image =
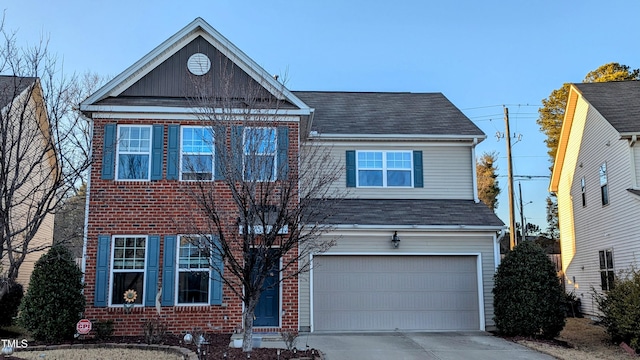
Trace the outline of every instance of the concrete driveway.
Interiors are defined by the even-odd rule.
[[[554,360],[553,357],[491,335],[485,332],[477,331],[473,332],[410,332],[325,334],[321,333],[300,334],[297,344],[298,349],[303,349],[307,346],[323,351],[326,360],[409,360],[413,359],[420,360],[436,359],[445,360],[463,360],[472,359],[476,360],[525,359]]]

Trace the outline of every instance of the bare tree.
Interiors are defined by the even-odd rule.
[[[15,280],[27,254],[43,250],[52,243],[35,245],[34,238],[44,222],[54,214],[69,195],[75,192],[87,170],[91,160],[88,152],[90,137],[89,125],[72,108],[82,92],[82,83],[74,76],[66,76],[53,55],[49,53],[46,41],[42,40],[38,45],[25,48],[18,46],[15,32],[6,31],[3,20],[0,24],[0,75],[0,97],[1,101],[0,122],[0,257],[3,261],[6,280],[0,285],[0,299],[6,293],[9,283]]]
[[[214,253],[212,267],[221,277],[223,282],[243,303],[243,352],[252,351],[252,335],[255,310],[263,290],[289,281],[289,286],[297,286],[297,275],[309,270],[309,253],[323,253],[336,242],[329,236],[321,237],[330,230],[328,219],[336,202],[323,200],[344,198],[344,192],[332,186],[341,173],[340,165],[332,158],[328,147],[306,140],[305,124],[298,124],[295,120],[278,114],[278,110],[290,105],[282,97],[283,86],[266,91],[269,86],[239,75],[241,71],[233,65],[225,64],[216,68],[227,69],[215,76],[217,83],[213,86],[206,77],[194,79],[194,87],[199,92],[192,98],[199,118],[206,125],[204,129],[187,129],[189,135],[183,133],[182,139],[192,138],[190,154],[182,153],[179,161],[182,180],[195,180],[181,182],[184,192],[193,198],[192,221],[183,224],[189,233],[200,235],[190,240],[202,251]],[[278,275],[274,282],[264,283],[273,274]]]

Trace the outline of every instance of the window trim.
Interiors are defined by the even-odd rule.
[[[277,180],[278,172],[277,174],[278,164],[278,127],[260,126],[245,126],[242,130],[242,176],[244,181],[267,182],[273,182]],[[257,152],[253,154],[246,152],[247,136],[247,132],[254,129],[273,130],[274,140],[273,153],[259,153]],[[246,166],[247,161],[246,160],[247,156],[251,156],[252,155],[263,155],[261,156],[269,155],[273,155],[273,162],[272,173],[269,179],[247,179]]]
[[[180,126],[179,147],[178,172],[179,172],[178,179],[181,181],[186,181],[190,182],[197,181],[215,181],[215,163],[216,159],[215,142],[215,129],[210,126],[186,125],[184,126]],[[212,162],[211,161],[212,168],[211,175],[211,179],[183,179],[183,158],[185,154],[183,148],[184,130],[188,128],[197,129],[209,129],[211,132],[211,137],[212,141],[211,146],[211,154]],[[207,155],[209,154],[203,153],[186,153],[186,155]],[[197,173],[200,174],[205,174],[203,173]]]
[[[610,272],[615,279],[615,271],[613,257],[613,251],[612,247],[607,249],[601,250],[598,251],[598,258],[599,272],[601,279],[601,289],[604,291],[608,291],[612,289],[616,284],[609,284],[609,278]],[[602,285],[602,273],[606,273],[607,284],[606,285],[606,290]],[[601,266],[600,261],[600,257],[601,253],[604,256],[605,266],[603,269]],[[607,254],[610,254],[611,260],[611,264],[607,263]]]
[[[146,286],[147,271],[149,260],[149,235],[142,235],[125,234],[121,235],[111,235],[111,247],[109,263],[109,267],[108,302],[108,307],[124,307],[124,304],[113,304],[114,278],[114,273],[143,272],[143,277],[142,281],[143,285],[142,294],[137,294],[138,298],[141,299],[141,304],[134,304],[134,307],[145,307],[145,300],[144,295],[147,291]],[[129,237],[138,238],[145,238],[145,256],[144,267],[142,270],[136,269],[115,269],[114,263],[115,247],[115,238],[127,238]]]
[[[410,150],[356,150],[355,155],[355,166],[356,188],[415,188],[414,179],[414,152]],[[359,158],[359,153],[382,153],[382,180],[383,182],[381,186],[370,186],[360,185],[359,176],[360,167]],[[410,165],[408,169],[403,169],[400,171],[409,171],[410,175],[410,184],[401,186],[389,186],[387,183],[388,172],[389,170],[387,166],[387,155],[390,153],[404,153],[409,154]],[[391,169],[395,171],[399,169]]]
[[[153,125],[124,124],[118,124],[116,131],[116,141],[115,164],[115,181],[151,181],[152,164],[153,142]],[[147,178],[138,179],[126,179],[120,178],[119,173],[120,163],[119,159],[121,154],[139,154],[137,155],[146,154],[148,158]],[[144,153],[140,152],[124,152],[120,150],[121,144],[120,145],[121,137],[121,128],[145,128],[149,129],[149,143],[148,152]]]
[[[201,235],[187,234],[177,235],[176,242],[175,271],[175,277],[174,292],[175,296],[174,301],[174,306],[208,306],[212,304],[210,302],[212,290],[211,282],[213,275],[212,263],[213,249],[210,249],[210,255],[208,261],[208,265],[207,269],[199,269],[193,270],[189,269],[185,270],[181,270],[180,265],[180,250],[182,237],[206,237]],[[180,274],[184,272],[192,272],[190,271],[208,272],[207,281],[208,286],[207,291],[206,301],[197,303],[179,303],[180,285]],[[208,241],[212,241],[211,236],[206,236]]]
[[[608,185],[608,178],[607,163],[605,162],[600,165],[599,169],[600,189],[601,198],[602,206],[607,206],[610,202],[609,190]]]

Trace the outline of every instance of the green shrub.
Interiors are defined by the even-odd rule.
[[[576,295],[574,291],[565,294],[566,313],[566,317],[582,318],[583,316],[581,310],[581,299]]]
[[[148,345],[161,343],[165,337],[167,332],[167,325],[159,319],[146,319],[143,324],[143,330],[146,344],[147,343]]]
[[[599,310],[603,314],[602,319],[602,323],[614,342],[618,343],[624,341],[632,347],[636,349],[640,348],[640,271],[632,268],[628,271],[617,275],[615,281],[615,287],[603,295],[594,291]]]
[[[529,241],[524,241],[505,256],[494,277],[495,285],[493,290],[494,298],[494,319],[498,332],[503,335],[514,336],[541,337],[547,339],[551,339],[557,336],[563,328],[565,323],[565,293],[556,274],[554,265],[548,258],[539,245]]]
[[[0,326],[8,326],[12,324],[13,319],[17,316],[20,303],[24,295],[23,286],[16,282],[7,278],[2,278],[0,281],[0,287],[8,286],[8,291],[0,300]]]
[[[69,250],[61,246],[56,246],[51,249],[36,262],[31,276],[29,289],[20,306],[19,324],[29,331],[35,339],[50,342],[54,342],[72,338],[75,333],[76,324],[80,319],[85,306],[85,301],[82,291],[82,273],[75,263]]]
[[[96,338],[100,340],[106,339],[113,335],[114,329],[114,324],[113,320],[109,320],[103,321],[99,320],[94,322],[93,322],[92,326],[96,333]]]

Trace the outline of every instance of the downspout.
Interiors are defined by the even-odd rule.
[[[478,138],[474,137],[471,150],[471,154],[473,178],[472,183],[473,181],[473,193],[474,201],[475,203],[479,203],[478,193],[477,180],[476,161],[476,157],[475,148],[478,143]]]
[[[635,153],[633,147],[635,146],[637,139],[637,134],[633,134],[629,142],[630,152],[630,163],[632,178],[632,188],[634,189],[638,189],[639,187],[636,165]]]
[[[85,204],[84,224],[83,235],[82,265],[81,267],[82,273],[82,283],[85,284],[85,276],[86,268],[87,252],[88,230],[88,221],[89,211],[90,195],[91,177],[93,164],[91,162],[88,169],[88,176],[86,189]],[[92,118],[87,118],[90,124],[89,128],[90,136],[89,159],[92,159],[92,154],[93,132],[93,128],[94,124]]]
[[[501,241],[504,237],[506,234],[506,229],[504,228],[502,229],[501,229],[499,234],[496,237],[496,239],[494,243],[494,262],[495,268],[497,271],[498,265],[499,267],[501,261],[500,246]]]

